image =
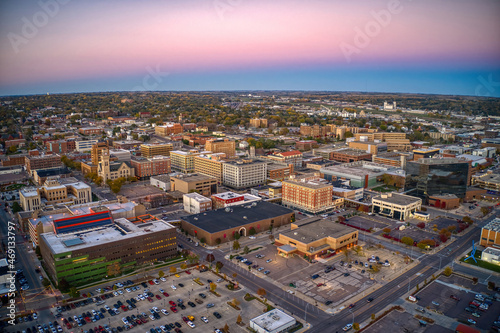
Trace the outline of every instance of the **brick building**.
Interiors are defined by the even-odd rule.
[[[76,145],[75,141],[58,140],[56,141],[48,141],[45,143],[47,150],[52,152],[55,153],[59,153],[63,154],[74,151],[76,149]]]
[[[196,193],[189,193],[183,195],[183,206],[185,211],[191,214],[197,214],[208,211],[212,209],[212,200],[200,194]]]
[[[282,183],[282,204],[285,206],[290,207],[312,213],[317,213],[332,208],[332,192],[333,186],[328,184],[322,183],[318,181],[301,181],[287,180]]]
[[[79,133],[85,135],[101,135],[103,132],[102,128],[96,127],[84,127],[78,129]]]
[[[319,146],[318,142],[314,140],[300,140],[302,141],[297,141],[295,144],[295,148],[298,150],[302,151],[306,151],[311,150],[315,148],[318,148]]]
[[[235,155],[235,141],[227,139],[210,139],[212,140],[207,140],[205,144],[205,149],[206,151],[210,151],[213,153],[225,153],[228,158],[234,157]]]
[[[250,127],[259,128],[267,128],[268,126],[268,120],[264,118],[252,118],[254,119],[250,119]]]
[[[301,125],[300,128],[300,134],[301,136],[312,137],[323,137],[327,135],[329,128],[327,127],[322,126],[315,124],[317,125]]]
[[[348,163],[360,161],[364,160],[367,161],[371,161],[372,159],[372,154],[366,152],[365,150],[353,149],[343,148],[345,149],[340,149],[332,151],[331,158],[332,160],[344,163]]]
[[[135,176],[141,180],[149,179],[149,177],[163,174],[167,174],[171,172],[170,158],[165,156],[155,156],[151,158],[137,157],[132,157],[130,162],[132,167],[134,168]]]
[[[140,146],[141,152],[141,156],[147,158],[148,158],[159,155],[166,156],[170,156],[170,152],[174,149],[173,144],[169,143],[159,143],[155,144],[141,144]]]
[[[61,156],[57,154],[51,154],[53,155],[30,156],[25,156],[25,165],[27,173],[31,176],[34,170],[55,168],[64,166],[61,160]]]
[[[155,134],[162,136],[169,136],[173,134],[178,134],[183,132],[183,128],[181,124],[177,123],[166,123],[165,125],[157,126],[155,128]]]

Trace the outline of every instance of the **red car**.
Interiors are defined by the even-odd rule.
[[[177,307],[172,306],[171,308],[170,306],[170,310],[174,313],[177,313],[179,311],[175,308]]]
[[[169,304],[174,307],[176,306],[176,303],[172,301],[169,301]]]
[[[189,320],[188,318],[183,316],[183,318],[182,316],[183,321],[187,323]]]
[[[156,296],[156,297],[159,301],[161,298],[161,296],[157,295]]]
[[[185,273],[189,275],[192,273],[188,270],[186,270]]]
[[[149,302],[153,302],[154,301],[151,297],[147,297],[147,298]]]
[[[169,297],[169,294],[167,292],[163,292],[163,294],[165,297]]]
[[[151,285],[152,285],[155,283],[151,280],[150,280],[147,282]]]
[[[68,323],[70,322],[66,323],[67,330],[68,328],[70,330],[72,327],[70,323]]]
[[[143,324],[142,323],[142,321],[138,319],[137,318],[135,322],[139,325]]]
[[[124,312],[128,311],[128,308],[124,305],[122,305],[121,308]]]
[[[140,319],[142,322],[143,323],[147,323],[148,321],[149,320],[143,317]]]
[[[353,303],[349,305],[349,307],[350,309],[354,307],[356,305]]]
[[[85,317],[85,321],[88,323],[92,322],[91,321],[89,317]]]
[[[316,287],[320,287],[324,285],[323,283],[320,283],[316,285],[318,286]]]

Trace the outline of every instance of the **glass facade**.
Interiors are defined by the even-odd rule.
[[[407,162],[406,169],[405,191],[414,190],[409,195],[420,197],[427,203],[428,196],[447,194],[453,194],[460,198],[465,198],[468,180],[469,164],[466,162],[451,162],[447,163],[442,160],[438,160],[432,163],[427,161],[420,160],[416,162]]]

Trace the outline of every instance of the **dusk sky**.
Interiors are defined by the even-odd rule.
[[[157,0],[110,0],[106,1],[46,0],[35,1],[3,0],[0,5],[0,95],[114,91],[165,90],[300,90],[398,92],[492,96],[500,97],[500,0],[419,0],[407,1],[351,0],[185,0],[179,1]]]

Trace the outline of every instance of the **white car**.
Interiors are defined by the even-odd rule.
[[[131,289],[129,288],[124,289],[126,290],[126,292],[130,293],[131,291]]]
[[[155,319],[156,318],[152,315],[150,315],[149,317],[153,322]]]
[[[38,319],[37,313],[35,311],[32,315],[33,319],[36,320]]]
[[[174,290],[178,289],[175,287],[177,286],[172,285],[171,288]]]
[[[204,316],[202,316],[201,319],[203,322],[208,323],[209,322],[207,318]]]
[[[166,282],[167,281],[166,278],[162,277],[159,279],[163,282]]]
[[[161,311],[165,316],[169,314],[165,309],[161,309]]]
[[[160,288],[159,291],[160,293],[164,293],[164,290]]]
[[[256,237],[254,236],[249,236],[249,239],[256,239]]]
[[[123,291],[121,290],[117,290],[118,294],[123,295]]]
[[[352,328],[352,324],[348,324],[344,327],[343,328],[344,331],[348,331]]]
[[[152,307],[152,309],[154,312],[158,312],[159,311],[158,307]]]
[[[104,306],[105,310],[109,311],[110,309],[111,308],[107,305]]]
[[[114,291],[113,294],[115,296],[119,296],[118,292]]]
[[[219,283],[225,280],[221,278],[220,278],[216,281]]]
[[[157,286],[159,283],[160,282],[156,279],[154,279],[153,281]]]
[[[190,321],[188,321],[187,324],[189,327],[193,328],[197,327]]]

